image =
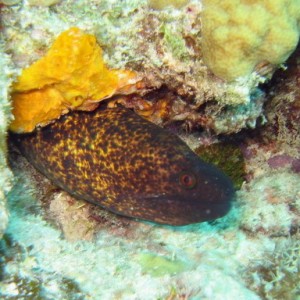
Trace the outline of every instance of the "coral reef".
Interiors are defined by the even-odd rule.
[[[136,94],[110,99],[109,107],[121,103],[152,121],[180,134],[194,150],[201,146],[231,141],[243,151],[243,172],[233,172],[239,179],[237,196],[230,213],[220,220],[176,228],[132,220],[111,214],[90,204],[84,205],[51,185],[48,180],[38,173],[12,148],[9,153],[16,183],[8,195],[10,218],[1,246],[0,276],[0,297],[6,299],[20,298],[57,299],[234,299],[296,299],[299,295],[299,189],[300,158],[299,133],[299,52],[287,62],[288,68],[274,74],[275,78],[260,91],[256,86],[272,74],[275,66],[263,61],[254,66],[255,71],[233,82],[227,82],[213,74],[213,68],[204,64],[202,50],[202,4],[197,0],[191,0],[179,9],[171,5],[155,10],[150,8],[147,0],[119,0],[65,1],[49,6],[30,6],[28,1],[8,1],[1,1],[1,71],[0,79],[1,85],[0,118],[0,176],[2,196],[6,194],[10,186],[8,178],[10,173],[6,165],[6,138],[7,122],[10,118],[10,105],[7,100],[12,77],[43,57],[57,36],[74,25],[95,36],[103,51],[103,59],[108,70],[133,70],[142,75],[144,86]],[[223,158],[232,154],[240,159],[240,153],[224,149]],[[7,221],[7,213],[1,215],[2,233]],[[284,1],[271,2],[270,7],[281,6]],[[220,7],[234,2],[220,1]],[[241,129],[258,127],[254,132]],[[227,134],[241,132],[229,138]],[[299,18],[294,14],[290,20]],[[41,0],[32,2],[49,3]]]
[[[1,238],[6,227],[8,219],[8,214],[6,210],[6,195],[11,187],[11,182],[12,178],[11,173],[7,165],[7,131],[8,125],[11,119],[11,106],[9,100],[9,90],[13,75],[11,63],[9,56],[4,53],[4,46],[0,40],[0,66],[1,70],[0,77],[0,138],[0,236]]]
[[[24,70],[12,88],[12,100],[14,120],[10,125],[10,130],[20,133],[33,131],[36,126],[44,126],[66,113],[71,109],[90,110],[94,109],[97,102],[110,97],[115,93],[127,92],[132,91],[131,87],[136,83],[137,77],[134,72],[126,71],[108,70],[104,64],[102,57],[102,50],[97,44],[95,38],[91,35],[85,34],[77,28],[72,28],[59,35],[45,56]]]
[[[262,115],[262,108],[265,101],[263,94],[258,91],[257,86],[269,76],[264,72],[255,72],[231,82],[227,82],[216,77],[203,62],[202,35],[202,4],[197,0],[191,1],[179,10],[173,6],[168,6],[161,10],[150,10],[147,1],[126,0],[121,3],[117,1],[95,1],[73,3],[65,1],[50,7],[33,7],[22,4],[18,6],[2,8],[3,35],[5,42],[6,51],[10,53],[17,68],[23,68],[41,58],[56,36],[68,28],[76,26],[86,32],[94,34],[103,50],[104,59],[110,69],[134,70],[144,78],[144,84],[142,89],[138,91],[139,96],[146,94],[149,90],[154,91],[164,87],[174,95],[171,103],[172,113],[156,121],[160,123],[181,122],[184,127],[193,128],[202,127],[220,134],[237,132],[246,127],[255,128],[257,119]],[[156,99],[151,99],[151,106],[155,106],[159,110]],[[134,102],[136,111],[140,111],[138,103]],[[129,99],[125,106],[132,105]],[[268,70],[267,66],[260,66],[264,70]],[[15,47],[16,42],[19,46]]]
[[[267,101],[265,107],[265,113],[267,122],[260,130],[256,131],[256,135],[249,139],[245,144],[244,153],[251,162],[248,166],[248,173],[254,176],[259,176],[268,170],[288,170],[299,174],[300,146],[299,106],[300,100],[299,77],[300,72],[299,53],[299,46],[295,53],[287,63],[288,68],[285,70],[281,70],[275,73],[275,78],[264,88],[267,96]],[[259,141],[260,147],[255,144]],[[259,168],[255,167],[257,165],[261,166]],[[255,166],[252,169],[251,165]]]
[[[300,147],[300,89],[299,85],[300,77],[300,61],[299,57],[300,53],[300,45],[298,47],[291,59],[287,62],[288,66],[287,70],[278,71],[275,78],[270,83],[268,91],[268,100],[266,104],[266,116],[268,123],[263,133],[264,139],[268,142],[275,142],[279,144],[288,144],[293,147]]]

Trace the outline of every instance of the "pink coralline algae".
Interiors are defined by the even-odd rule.
[[[272,169],[285,168],[289,168],[295,173],[300,173],[300,158],[296,158],[288,155],[286,154],[279,154],[281,155],[276,155],[269,158],[267,162],[270,168]]]
[[[293,162],[294,158],[286,154],[279,154],[281,155],[276,155],[268,159],[268,166],[269,164],[270,168],[275,169],[288,166],[289,165]]]
[[[300,158],[293,160],[292,164],[292,168],[293,172],[298,173],[300,173]]]

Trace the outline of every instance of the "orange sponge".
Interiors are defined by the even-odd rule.
[[[12,131],[20,133],[33,131],[36,126],[42,126],[46,125],[71,109],[93,110],[96,103],[117,93],[126,93],[135,89],[135,85],[139,80],[137,74],[131,71],[111,70],[106,67],[103,61],[101,49],[93,35],[83,33],[79,28],[72,28],[60,34],[51,47],[45,56],[24,70],[13,87],[12,95],[14,120],[9,127]]]

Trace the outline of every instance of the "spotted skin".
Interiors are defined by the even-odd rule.
[[[82,199],[101,206],[118,214],[170,225],[182,225],[211,220],[224,216],[230,208],[230,203],[234,193],[232,184],[228,177],[215,167],[200,160],[181,139],[142,118],[127,108],[119,107],[115,108],[101,108],[91,112],[74,112],[61,118],[56,122],[34,133],[23,135],[16,135],[14,138],[24,156],[42,173],[56,185],[65,190],[78,199]]]

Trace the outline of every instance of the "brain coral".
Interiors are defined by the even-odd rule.
[[[231,81],[239,77],[249,75],[254,71],[256,66],[263,64],[277,65],[283,63],[295,48],[299,39],[300,27],[300,0],[230,0],[226,1],[214,0],[203,0],[204,8],[202,21],[203,27],[203,52],[204,60],[214,74],[228,81]]]

